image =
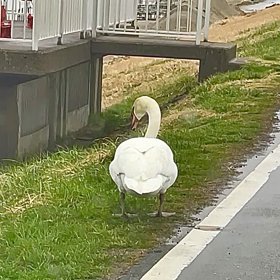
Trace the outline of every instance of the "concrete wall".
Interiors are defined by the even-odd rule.
[[[70,36],[67,43],[65,39],[64,45],[45,45],[38,51],[34,52],[21,45],[1,43],[0,54],[0,159],[11,158],[21,158],[47,149],[53,150],[58,139],[78,130],[87,125],[89,114],[99,113],[101,109],[101,94],[103,53],[97,55],[91,53],[91,40],[85,40],[77,41]]]
[[[19,118],[19,136],[17,150],[17,156],[21,158],[27,155],[48,149],[52,150],[58,138],[66,136],[68,133],[76,131],[87,125],[89,114],[89,61],[69,68],[59,72],[50,74],[35,80],[21,84],[17,86],[17,102]]]
[[[43,76],[33,80],[15,85],[11,85],[4,87],[0,87],[0,158],[21,158],[48,149],[53,150],[56,142],[58,138],[65,137],[68,133],[76,131],[87,125],[90,111],[89,99],[90,95],[90,72],[91,61],[87,61],[60,71]]]
[[[32,153],[46,149],[48,146],[49,124],[48,121],[48,112],[49,108],[48,103],[49,96],[48,95],[48,81],[47,77],[43,77],[17,86],[17,101],[19,120],[19,135],[17,151],[17,155],[20,157],[24,156],[25,154]]]
[[[0,152],[1,158],[14,158],[16,153],[16,148],[18,143],[19,127],[19,120],[17,102],[17,90],[15,86],[8,87],[2,86],[0,88]]]

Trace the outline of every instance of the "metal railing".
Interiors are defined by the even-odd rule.
[[[58,43],[61,44],[63,35],[68,34],[85,31],[87,22],[87,6],[88,0],[33,0],[34,12],[34,24],[33,31],[32,50],[38,50],[38,45],[41,40],[58,37]]]
[[[42,1],[34,1],[33,6],[34,11],[33,16],[33,20],[32,45],[32,50],[38,50],[38,44],[40,40],[56,37],[60,36],[60,17],[62,5],[61,7],[61,1],[53,0],[46,0]]]
[[[31,12],[32,6],[30,0],[0,0],[1,6],[1,11],[0,15],[1,21],[0,30],[0,34],[7,34],[2,29],[6,29],[10,30],[10,39],[8,35],[0,38],[2,41],[10,41],[11,39],[14,41],[27,41],[31,42],[32,37],[31,32],[26,25],[23,25],[23,22],[27,22],[27,14]],[[6,18],[2,18],[2,6],[6,12]]]
[[[101,6],[101,10],[97,11],[102,15],[105,15],[101,25],[97,26],[97,34],[111,34],[124,35],[147,36],[171,38],[178,38],[195,39],[196,44],[200,44],[201,40],[208,40],[208,32],[209,28],[211,0],[175,0],[157,1],[153,4],[146,0],[141,6],[137,0],[104,0]],[[119,17],[120,11],[119,6],[121,1],[122,4],[121,9],[123,17]],[[125,16],[128,14],[133,14],[135,18],[129,18]],[[128,3],[134,2],[134,7],[129,6]],[[120,19],[121,25],[118,20],[115,19]]]
[[[64,35],[78,33],[82,39],[87,31],[91,31],[91,36],[94,37],[104,34],[109,34],[133,36],[160,37],[177,39],[182,38],[195,40],[196,44],[200,44],[201,40],[208,40],[208,33],[210,17],[210,12],[211,0],[157,0],[152,5],[150,1],[130,0],[0,0],[6,11],[7,15],[5,21],[10,24],[11,32],[10,38],[0,38],[0,40],[32,42],[32,50],[38,50],[40,41],[53,38],[57,38],[58,45],[62,43],[62,39]],[[29,27],[27,23],[30,16],[33,20],[33,27]]]

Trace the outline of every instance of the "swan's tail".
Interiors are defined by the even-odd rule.
[[[124,177],[124,182],[127,188],[134,191],[135,192],[140,195],[146,194],[159,192],[162,187],[163,181],[162,175],[161,177],[160,175],[155,178],[149,179],[145,181],[132,179],[133,178]]]

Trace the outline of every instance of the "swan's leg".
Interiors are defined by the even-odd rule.
[[[164,199],[164,194],[160,194],[159,197],[159,208],[158,212],[156,216],[158,217],[162,217],[163,215],[162,214]]]
[[[155,217],[167,217],[175,215],[177,213],[173,213],[163,212],[163,207],[165,194],[160,194],[159,197],[159,208],[158,212],[154,212],[148,215]]]
[[[127,217],[128,217],[128,216],[125,210],[125,193],[121,192],[120,195],[120,201],[122,212],[122,216]]]

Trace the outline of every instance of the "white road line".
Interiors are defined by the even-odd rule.
[[[224,228],[234,217],[249,201],[261,188],[268,180],[271,172],[277,169],[280,165],[280,145],[274,149],[243,181],[218,205],[215,208],[197,227],[201,226],[219,227]],[[143,280],[175,280],[180,274],[205,248],[221,231],[204,231],[197,229],[193,229],[182,241],[171,250],[154,266],[140,279]]]

